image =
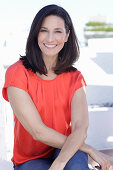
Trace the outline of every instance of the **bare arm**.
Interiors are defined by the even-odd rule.
[[[86,100],[85,94],[85,90],[84,88],[80,88],[75,94],[72,101],[71,111],[72,117],[71,115],[72,128],[72,132],[71,134],[67,139],[62,145],[62,147],[61,151],[59,155],[53,163],[51,167],[50,166],[50,170],[59,169],[63,169],[70,158],[75,154],[78,149],[82,151],[87,153],[90,157],[100,165],[102,170],[109,170],[110,165],[110,161],[109,157],[101,152],[98,151],[92,147],[86,144],[83,144],[84,140],[85,140],[88,123],[88,112]],[[82,116],[78,115],[77,114],[77,113],[81,113]],[[76,111],[75,113],[75,109],[76,107]]]
[[[36,108],[29,95],[24,91],[20,89],[13,87],[8,87],[7,89],[9,101],[14,112],[19,120],[27,131],[31,134],[34,139],[34,140],[38,140],[48,145],[52,146],[56,148],[62,148],[67,138],[66,136],[52,129],[51,129],[44,125]],[[91,155],[92,159],[94,156],[94,161],[95,159],[95,149],[93,152],[93,148],[85,144],[83,144],[79,149]],[[103,158],[102,156],[98,158]],[[100,159],[99,160],[100,162]]]
[[[75,92],[75,93],[72,100],[71,107],[71,118],[72,132],[68,138],[67,139],[63,146],[59,155],[54,162],[52,166],[55,167],[58,163],[59,162],[64,165],[63,166],[64,168],[66,164],[70,159],[78,150],[85,140],[87,135],[88,121],[88,112],[86,98],[85,92],[85,88],[83,87],[79,89]]]
[[[26,130],[31,134],[35,141],[36,140],[40,141],[43,143],[51,146],[57,148],[62,148],[62,144],[65,142],[66,138],[67,137],[58,132],[48,127],[43,123],[35,105],[34,104],[31,98],[28,93],[23,90],[20,89],[15,87],[8,87],[7,89],[8,97],[9,101],[14,112],[16,116]]]
[[[110,160],[109,156],[99,151],[87,144],[83,144],[80,148],[81,151],[85,152],[92,158],[95,163],[95,165],[98,165],[98,163],[100,167],[101,165],[101,170],[111,170],[109,169],[110,167]]]

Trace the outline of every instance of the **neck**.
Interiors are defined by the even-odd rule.
[[[49,57],[47,56],[43,56],[43,59],[46,66],[48,72],[49,72],[53,71],[53,67],[55,67],[57,60],[57,56],[53,56]]]

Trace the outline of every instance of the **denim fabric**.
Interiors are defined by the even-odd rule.
[[[14,170],[48,170],[50,167],[52,163],[53,162],[49,159],[44,159],[40,158],[42,159],[36,159],[28,161],[18,166],[15,166],[14,164]]]
[[[88,155],[85,153],[81,151],[77,151],[74,155],[68,162],[65,167],[64,170],[90,170],[88,167]],[[53,160],[57,157],[60,151],[60,149],[56,149],[53,156]]]
[[[16,167],[14,164],[14,170],[48,170],[50,167],[52,163],[56,158],[58,155],[60,151],[60,149],[55,149],[54,153],[52,157],[48,159],[41,159],[43,158],[31,160],[24,163]],[[65,167],[64,170],[89,170],[88,165],[88,158],[87,154],[81,151],[77,151],[74,155],[68,162]]]

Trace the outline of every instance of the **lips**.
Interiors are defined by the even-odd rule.
[[[54,48],[58,45],[54,44],[44,44],[45,47],[50,48]]]

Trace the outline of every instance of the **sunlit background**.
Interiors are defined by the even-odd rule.
[[[113,83],[113,0],[72,0],[7,0],[0,0],[0,89],[1,91],[4,82],[4,78],[5,72],[7,67],[15,62],[19,59],[19,55],[25,55],[25,49],[26,41],[32,21],[34,17],[39,10],[46,5],[51,4],[56,4],[61,6],[67,10],[71,17],[74,25],[77,36],[79,41],[81,54],[79,61],[75,65],[82,73],[84,75],[87,85],[87,97],[89,113],[90,122],[90,126],[88,132],[88,137],[86,141],[93,146],[98,149],[113,149]],[[0,159],[10,160],[12,155],[13,137],[13,116],[12,111],[8,103],[3,100],[0,92]]]

